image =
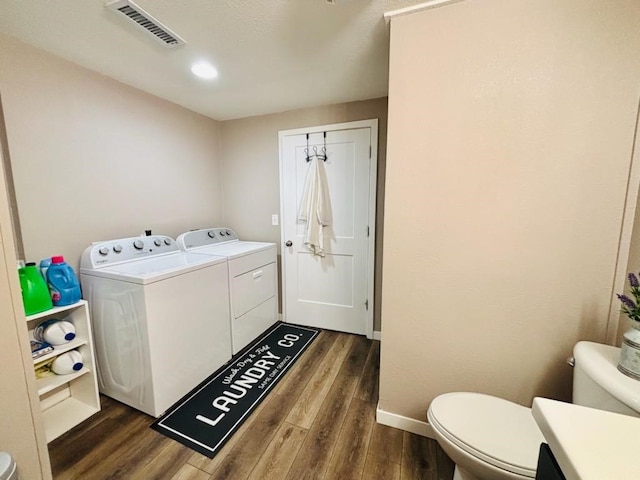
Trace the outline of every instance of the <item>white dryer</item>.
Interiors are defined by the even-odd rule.
[[[182,250],[192,253],[223,256],[228,259],[231,320],[232,351],[235,355],[277,321],[277,270],[276,266],[277,252],[276,243],[240,241],[236,233],[228,228],[208,228],[186,232],[178,236],[176,241]]]
[[[97,360],[99,389],[104,394],[153,416],[157,417],[224,364],[231,358],[227,257],[196,255],[182,252],[171,237],[157,235],[98,242],[85,249],[81,261],[80,276],[84,298],[88,301],[92,319]]]

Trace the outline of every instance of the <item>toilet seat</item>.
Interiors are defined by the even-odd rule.
[[[527,477],[535,478],[539,447],[545,441],[532,416],[530,409],[503,399],[483,394],[467,392],[455,392],[438,396],[430,405],[428,414],[429,424],[453,444],[467,453],[497,468]]]

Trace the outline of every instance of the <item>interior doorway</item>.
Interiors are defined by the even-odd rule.
[[[376,119],[283,131],[279,133],[280,147],[281,213],[283,318],[287,322],[364,335],[373,336],[374,267],[378,121]],[[332,221],[323,230],[325,256],[314,255],[304,242],[306,223],[299,218],[307,173],[312,164],[307,157],[322,151]]]

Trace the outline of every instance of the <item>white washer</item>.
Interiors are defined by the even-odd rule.
[[[231,358],[228,292],[228,273],[226,257],[196,255],[182,252],[171,237],[158,235],[98,242],[85,249],[81,261],[80,275],[84,299],[88,300],[93,326],[98,368],[98,384],[102,393],[153,416],[157,417]]]
[[[232,342],[232,351],[235,355],[277,321],[277,273],[276,264],[277,252],[275,243],[240,241],[236,233],[228,228],[209,228],[186,232],[178,236],[176,241],[182,250],[193,253],[224,256],[228,259]]]

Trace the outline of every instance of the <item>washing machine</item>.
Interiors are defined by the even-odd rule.
[[[84,298],[88,301],[94,334],[99,389],[104,394],[156,418],[228,361],[231,357],[231,342],[227,257],[221,256],[202,256],[183,252],[172,238],[160,234],[98,242],[86,248],[81,259],[80,278]]]
[[[178,236],[176,241],[182,250],[196,254],[202,254],[227,257],[228,262],[231,322],[232,351],[235,355],[277,321],[277,269],[276,265],[277,253],[276,243],[241,241],[233,230],[226,228],[208,228],[186,232]]]

